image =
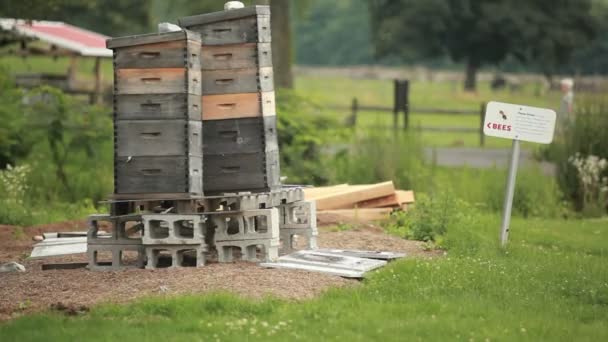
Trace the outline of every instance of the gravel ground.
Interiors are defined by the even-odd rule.
[[[24,273],[0,274],[0,321],[10,319],[21,315],[55,308],[69,312],[85,311],[94,304],[105,302],[123,303],[143,296],[203,293],[213,291],[227,291],[252,298],[259,298],[269,295],[290,300],[299,300],[311,298],[332,287],[358,286],[359,281],[311,272],[279,269],[264,269],[252,263],[240,262],[225,264],[209,263],[206,267],[198,268],[147,270],[140,269],[114,272],[92,272],[85,269],[41,271],[42,263],[77,262],[86,262],[86,255],[75,255],[38,260],[27,260],[33,244],[32,237],[47,232],[85,230],[86,223],[82,220],[24,228],[15,233],[15,226],[0,226],[0,263],[15,261],[22,263],[28,270]],[[320,227],[319,246],[323,248],[359,249],[405,252],[413,256],[432,256],[437,254],[423,251],[419,243],[387,235],[379,228],[370,224],[359,225],[355,230],[338,231],[325,227]],[[319,222],[324,226],[332,222]]]

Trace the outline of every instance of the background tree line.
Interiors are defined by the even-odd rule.
[[[270,4],[274,7],[273,38],[277,45],[274,49],[277,76],[286,75],[285,79],[276,79],[281,86],[291,87],[292,81],[289,75],[290,62],[303,65],[331,65],[342,66],[368,64],[401,65],[415,64],[436,67],[465,67],[467,78],[465,85],[469,90],[475,87],[475,74],[479,68],[494,67],[506,71],[526,71],[542,73],[549,77],[556,73],[608,74],[608,59],[604,58],[608,51],[607,0],[344,0],[333,2],[317,0],[244,0],[245,5]],[[164,21],[175,22],[182,16],[221,10],[225,0],[202,0],[198,1],[130,0],[121,1],[101,0],[0,0],[0,16],[40,19],[61,20],[113,36],[153,32],[157,23]]]

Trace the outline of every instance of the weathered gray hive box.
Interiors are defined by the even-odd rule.
[[[200,65],[202,81],[203,137],[203,161],[204,189],[206,193],[245,191],[259,192],[272,190],[280,187],[279,153],[276,130],[276,116],[271,47],[270,10],[268,6],[255,6],[182,18],[179,22],[181,26],[201,34],[202,45]]]
[[[201,40],[197,33],[185,31],[115,38],[107,40],[107,47],[114,50],[114,183],[116,196],[136,198],[146,194],[168,194],[184,196],[199,196],[203,195],[202,178],[202,124],[200,52]]]

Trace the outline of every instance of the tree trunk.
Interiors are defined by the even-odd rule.
[[[468,59],[466,66],[466,70],[464,86],[464,90],[470,92],[475,92],[476,90],[476,85],[477,85],[476,81],[477,72],[479,68],[479,63],[472,59]]]
[[[277,88],[293,88],[293,78],[291,66],[292,62],[291,30],[290,23],[290,0],[270,0],[271,12],[272,47],[274,74],[274,83]]]

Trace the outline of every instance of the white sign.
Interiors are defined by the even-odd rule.
[[[486,109],[484,125],[484,134],[489,136],[517,140],[546,144],[552,143],[556,120],[556,112],[552,110],[540,108],[497,102],[488,102]]]

